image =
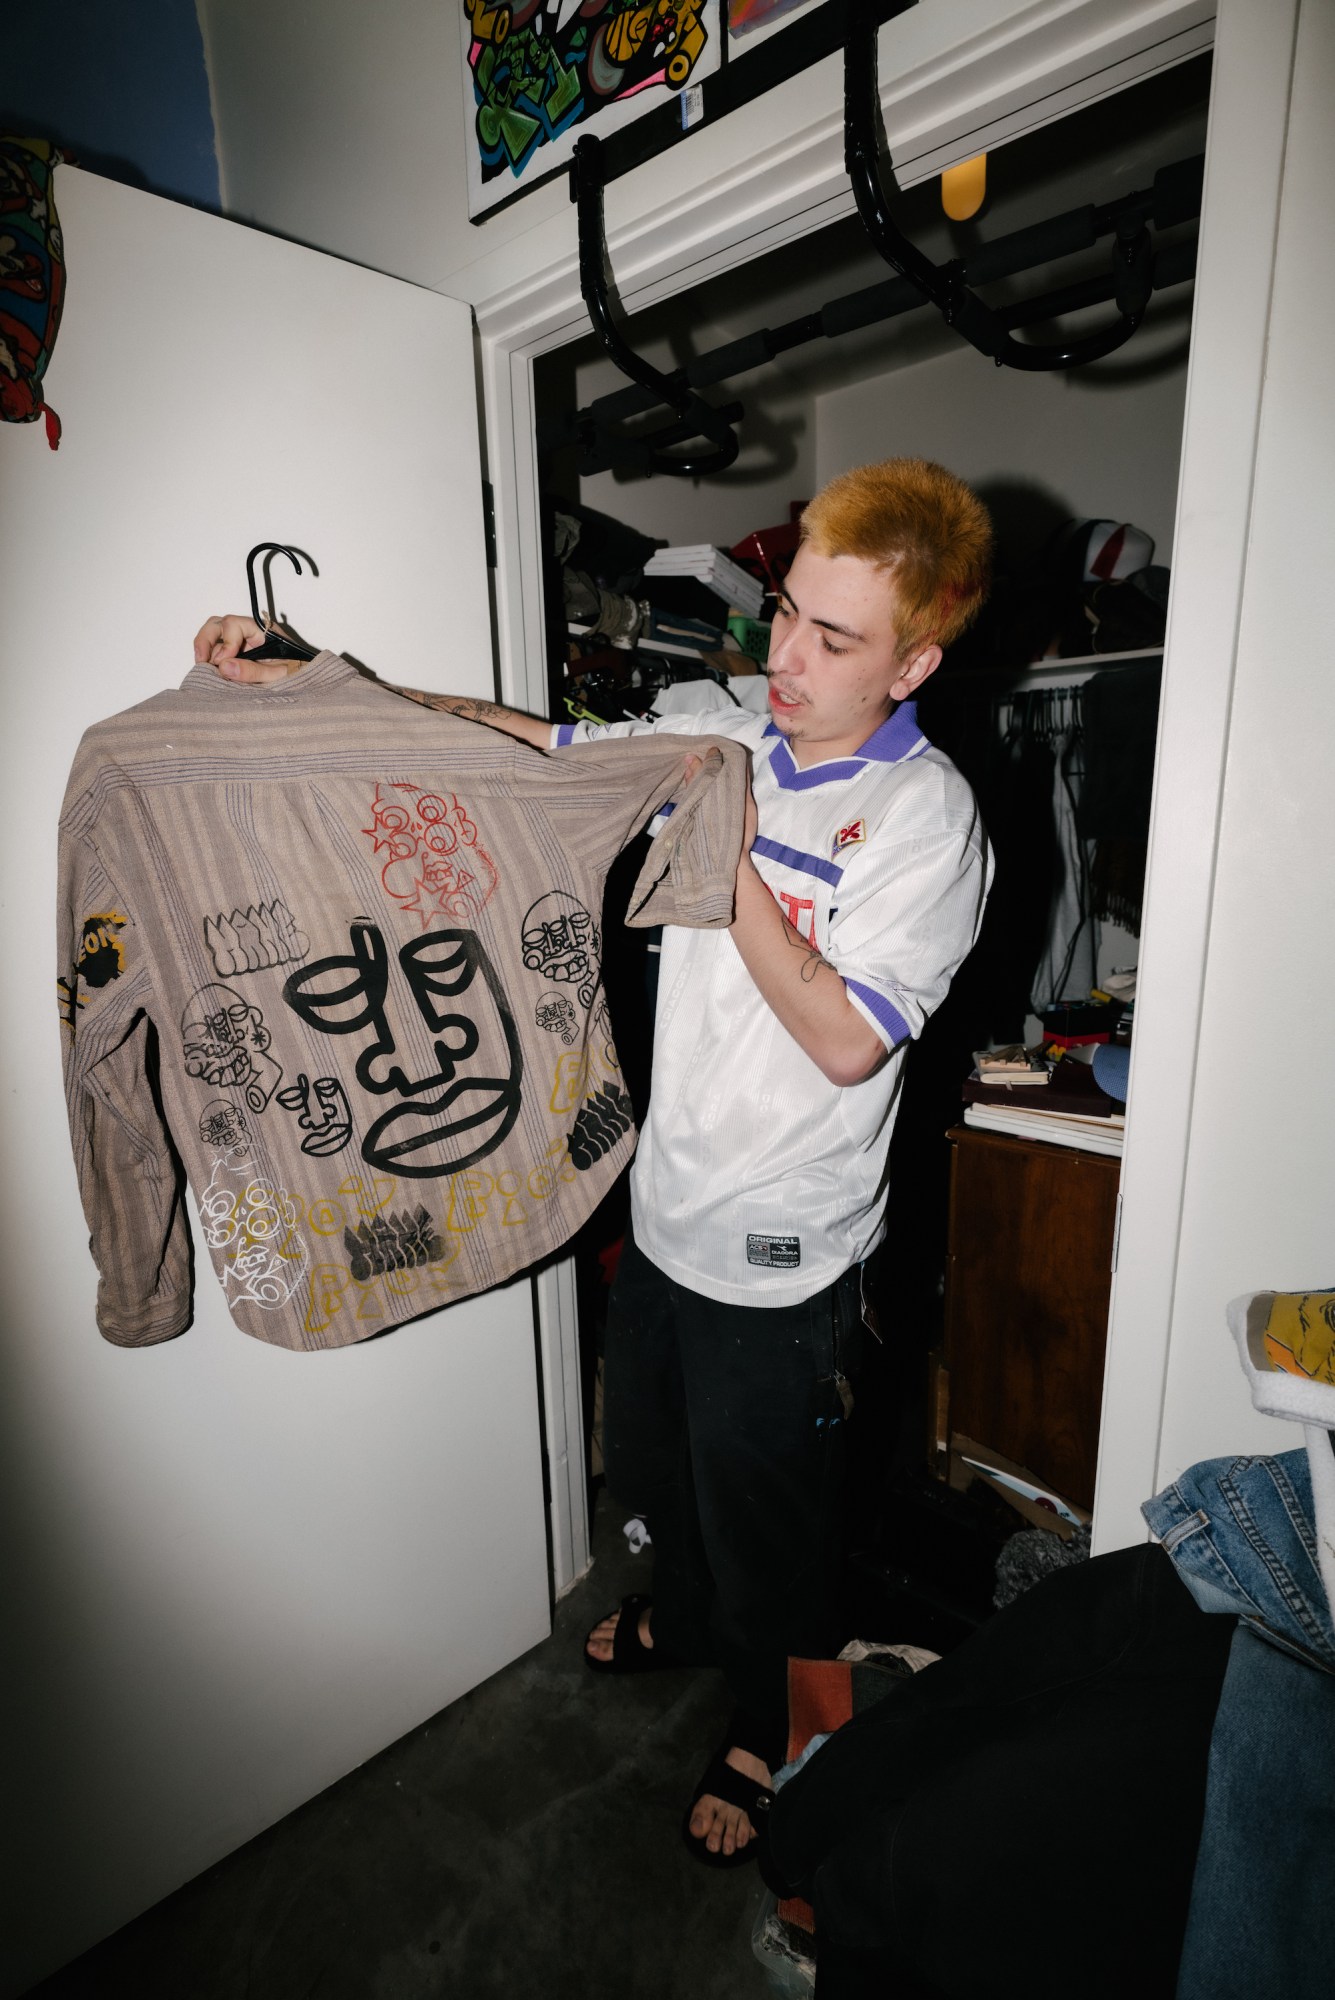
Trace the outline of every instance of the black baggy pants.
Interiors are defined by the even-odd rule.
[[[1143,1545],[1054,1573],[933,1665],[842,1728],[778,1794],[767,1831],[778,1873],[810,1899],[817,1915],[818,2000],[863,2000],[864,1995],[1024,1996],[1034,2000],[1172,2000],[1203,1816],[1209,1742],[1236,1620],[1201,1613],[1160,1547]]]
[[[684,1661],[721,1666],[740,1710],[752,1721],[771,1761],[781,1759],[786,1728],[786,1660],[791,1655],[822,1658],[837,1650],[848,1418],[862,1335],[859,1267],[798,1306],[765,1308],[720,1303],[673,1281],[643,1255],[628,1230],[609,1303],[604,1378],[604,1457],[609,1491],[646,1519],[654,1547],[653,1640]]]

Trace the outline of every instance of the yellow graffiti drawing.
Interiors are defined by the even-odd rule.
[[[491,42],[498,48],[503,45],[509,34],[512,23],[512,9],[508,6],[489,7],[486,0],[463,0],[475,39],[480,42]]]
[[[458,1254],[457,1245],[450,1245],[447,1256],[425,1267],[394,1272],[365,1281],[355,1280],[346,1266],[327,1264],[316,1267],[310,1275],[305,1331],[312,1334],[323,1332],[339,1314],[348,1309],[355,1320],[373,1322],[390,1319],[396,1322],[404,1318],[404,1302],[417,1296],[418,1308],[424,1312],[458,1289],[458,1283],[446,1275]]]
[[[591,1044],[580,1050],[573,1050],[557,1058],[550,1107],[553,1114],[563,1116],[573,1112],[590,1092],[606,1081],[619,1082],[621,1074],[612,1043]]]
[[[356,1201],[357,1218],[368,1219],[379,1213],[389,1205],[398,1183],[395,1177],[383,1175],[362,1176],[354,1175],[340,1185],[338,1192]]]
[[[570,1158],[568,1145],[563,1137],[552,1142],[543,1161],[529,1171],[526,1181],[529,1193],[535,1200],[542,1201],[550,1198],[561,1183],[569,1184],[577,1178],[576,1170]]]
[[[128,925],[129,919],[119,911],[111,910],[89,914],[82,920],[78,945],[70,975],[57,980],[58,1003],[62,1025],[74,1033],[78,1010],[87,1005],[88,993],[79,989],[99,990],[118,978],[124,970],[125,952],[118,933]]]
[[[488,1200],[494,1185],[491,1175],[476,1169],[470,1169],[450,1177],[450,1189],[445,1218],[445,1229],[457,1234],[468,1233],[478,1226],[488,1214]]]
[[[495,1177],[494,1190],[504,1204],[500,1222],[503,1228],[521,1226],[528,1220],[527,1212],[519,1198],[520,1192],[520,1183],[518,1174],[508,1170]]]

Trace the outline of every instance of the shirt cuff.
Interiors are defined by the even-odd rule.
[[[898,1008],[879,990],[855,979],[844,977],[845,989],[850,999],[868,1019],[876,1031],[891,1050],[912,1038],[912,1028]]]

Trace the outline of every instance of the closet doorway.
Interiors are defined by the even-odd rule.
[[[1124,978],[1138,963],[1141,890],[1132,857],[1111,889],[1090,879],[1091,848],[1061,811],[1080,791],[1088,683],[1129,667],[1154,673],[1162,652],[1162,594],[1140,627],[1116,627],[1075,575],[1098,557],[1096,521],[1139,531],[1134,568],[1154,570],[1152,597],[1171,571],[1194,290],[1188,253],[1196,222],[1155,230],[1156,253],[1175,253],[1184,276],[1156,290],[1139,333],[1110,359],[1062,374],[997,370],[952,334],[929,307],[793,350],[708,392],[745,405],[737,463],[708,481],[582,470],[569,419],[624,383],[589,333],[535,359],[532,394],[540,472],[547,694],[551,715],[641,713],[661,685],[702,672],[700,656],[643,637],[633,649],[596,630],[598,607],[567,609],[571,568],[616,597],[651,543],[732,545],[789,517],[823,482],[851,465],[894,454],[935,458],[970,481],[990,506],[997,534],[997,587],[988,624],[956,649],[923,697],[926,733],[952,753],[983,796],[1000,855],[990,930],[909,1061],[891,1163],[892,1230],[903,1249],[886,1312],[893,1350],[868,1401],[875,1464],[945,1471],[942,1345],[948,1298],[951,1143],[973,1050],[994,1040],[1036,1038],[1039,1010]],[[1205,151],[1212,59],[1204,54],[1014,141],[989,157],[987,205],[971,222],[948,223],[935,179],[905,193],[898,218],[915,241],[941,262],[1085,204],[1111,204]],[[668,370],[763,327],[780,327],[891,276],[851,216],[635,315],[626,325],[638,351]],[[612,922],[606,932],[620,1048],[633,1092],[644,1097],[651,1056],[652,961]],[[583,1422],[596,1428],[594,1388],[605,1265],[623,1218],[615,1200],[577,1257]],[[1051,1454],[1084,1507],[1092,1501],[1107,1285],[1088,1311],[1077,1389],[1089,1450]],[[1001,308],[1107,272],[1107,237],[1087,252],[989,287],[988,302]],[[1075,1269],[1109,1256],[1079,1239],[1092,1225],[1084,1186],[1071,1194],[1066,1251],[1056,1258],[1056,1289],[1069,1297]],[[1111,1235],[1117,1175],[1099,1160],[1107,1193],[1098,1226]],[[1105,304],[1062,323],[1081,333],[1113,314]],[[870,1524],[884,1501],[874,1473],[865,1482]],[[571,544],[571,519],[582,515],[583,547]],[[1141,745],[1146,796],[1154,748]]]

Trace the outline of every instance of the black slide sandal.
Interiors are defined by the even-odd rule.
[[[756,1858],[762,1831],[775,1796],[773,1791],[756,1780],[747,1777],[725,1761],[728,1750],[735,1746],[726,1740],[715,1752],[697,1784],[682,1821],[682,1835],[688,1849],[699,1862],[710,1868],[729,1868],[745,1864]],[[731,1854],[711,1851],[702,1839],[692,1834],[690,1827],[691,1816],[700,1798],[707,1795],[718,1798],[746,1813],[753,1830],[753,1837]]]
[[[683,1663],[658,1647],[645,1646],[639,1635],[640,1614],[652,1604],[652,1598],[643,1594],[633,1594],[622,1598],[610,1659],[596,1659],[586,1650],[591,1633],[586,1635],[584,1655],[585,1664],[591,1671],[609,1674],[639,1673],[678,1667]]]

